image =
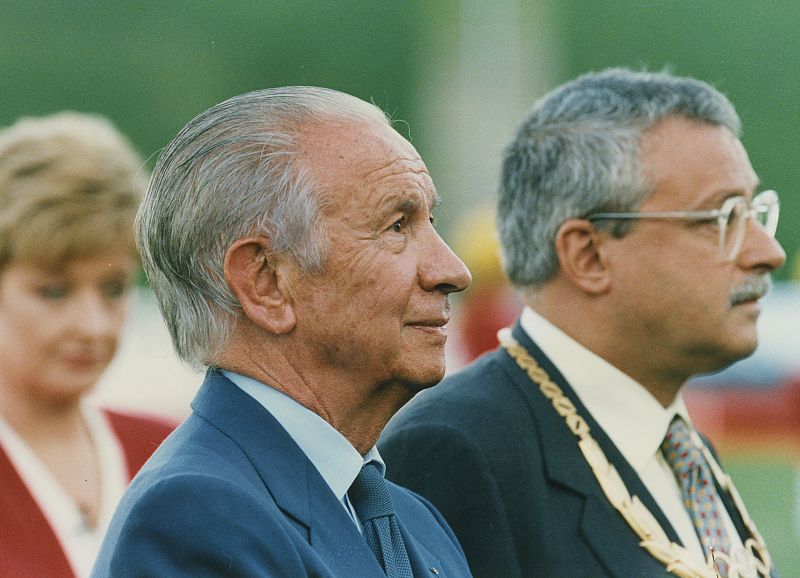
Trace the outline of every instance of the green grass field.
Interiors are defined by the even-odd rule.
[[[751,515],[764,538],[780,575],[785,578],[800,577],[800,468],[795,464],[774,456],[767,456],[757,459],[730,454],[721,456],[726,470],[732,478],[741,495]]]

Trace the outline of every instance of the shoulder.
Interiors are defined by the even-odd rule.
[[[283,517],[267,492],[259,492],[256,484],[249,484],[240,477],[231,477],[223,467],[213,472],[199,469],[193,471],[161,472],[157,474],[146,471],[135,480],[119,507],[109,528],[95,571],[99,575],[205,575],[209,576],[254,575],[276,565],[276,560],[285,560],[293,550],[292,542]],[[270,540],[263,540],[264,532],[269,532]]]
[[[485,355],[458,372],[447,377],[437,385],[420,393],[396,414],[389,423],[382,437],[382,441],[416,432],[414,436],[427,435],[433,431],[445,433],[449,438],[463,436],[465,443],[475,437],[475,431],[492,431],[518,423],[520,414],[529,412],[530,395],[514,380],[513,367],[504,351],[498,350]]]
[[[307,527],[281,510],[270,487],[266,486],[256,466],[242,446],[208,421],[193,414],[164,442],[132,482],[117,509],[108,530],[95,572],[99,576],[269,576],[304,575],[297,545],[307,542]]]
[[[215,519],[215,524],[228,522],[241,526],[248,516],[253,517],[260,511],[269,510],[274,502],[265,498],[258,485],[240,475],[234,476],[224,467],[201,468],[177,470],[143,471],[143,475],[132,484],[121,510],[127,518],[127,523],[138,527],[136,519],[149,519],[147,526],[153,527],[164,520],[173,520],[167,525],[173,525],[176,520],[183,520],[192,528],[201,528],[203,520]],[[244,519],[237,520],[241,515]]]
[[[459,373],[447,378],[431,390],[418,395],[389,422],[379,441],[379,449],[386,462],[388,476],[402,485],[419,491],[445,512],[450,521],[450,507],[460,511],[475,505],[475,500],[498,495],[498,487],[515,479],[521,469],[534,478],[543,469],[538,406],[543,403],[530,383],[516,378],[505,352],[499,351],[483,357]],[[457,479],[457,488],[470,488],[469,492],[455,491],[454,484]]]

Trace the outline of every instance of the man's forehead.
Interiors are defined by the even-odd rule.
[[[417,156],[413,146],[400,135],[387,123],[379,119],[320,119],[311,121],[297,131],[301,155],[315,157],[321,161],[345,161],[370,156],[379,156],[390,149],[404,148],[409,153],[405,156]]]
[[[404,188],[429,190],[429,202],[433,202],[435,190],[425,165],[413,146],[387,124],[374,120],[338,122],[317,125],[315,130],[306,131],[301,141],[301,154],[308,168],[319,183],[328,190],[351,190],[355,188],[364,188],[371,190],[389,188]]]
[[[682,201],[706,208],[719,205],[730,195],[750,195],[758,183],[758,179],[749,161],[746,151],[738,138],[725,127],[707,124],[678,117],[664,120],[646,132],[642,140],[641,155],[645,177],[658,188],[666,187],[672,196],[681,193],[687,197]]]

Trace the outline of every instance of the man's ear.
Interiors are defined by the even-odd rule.
[[[592,295],[599,295],[609,290],[611,283],[611,278],[607,260],[607,256],[603,246],[604,237],[597,232],[590,222],[582,219],[569,219],[563,223],[556,233],[555,248],[558,257],[561,273],[571,280],[575,286]]]
[[[241,305],[245,316],[258,326],[276,335],[288,333],[294,328],[296,320],[291,292],[290,280],[286,277],[287,271],[281,266],[284,262],[270,252],[270,246],[266,237],[255,237],[239,239],[228,248],[224,263],[224,273],[226,281]]]

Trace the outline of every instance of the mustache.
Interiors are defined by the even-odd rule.
[[[733,288],[730,295],[730,304],[733,305],[758,299],[767,294],[772,289],[772,281],[769,275],[765,274],[763,275],[755,275],[748,277],[744,283]]]

